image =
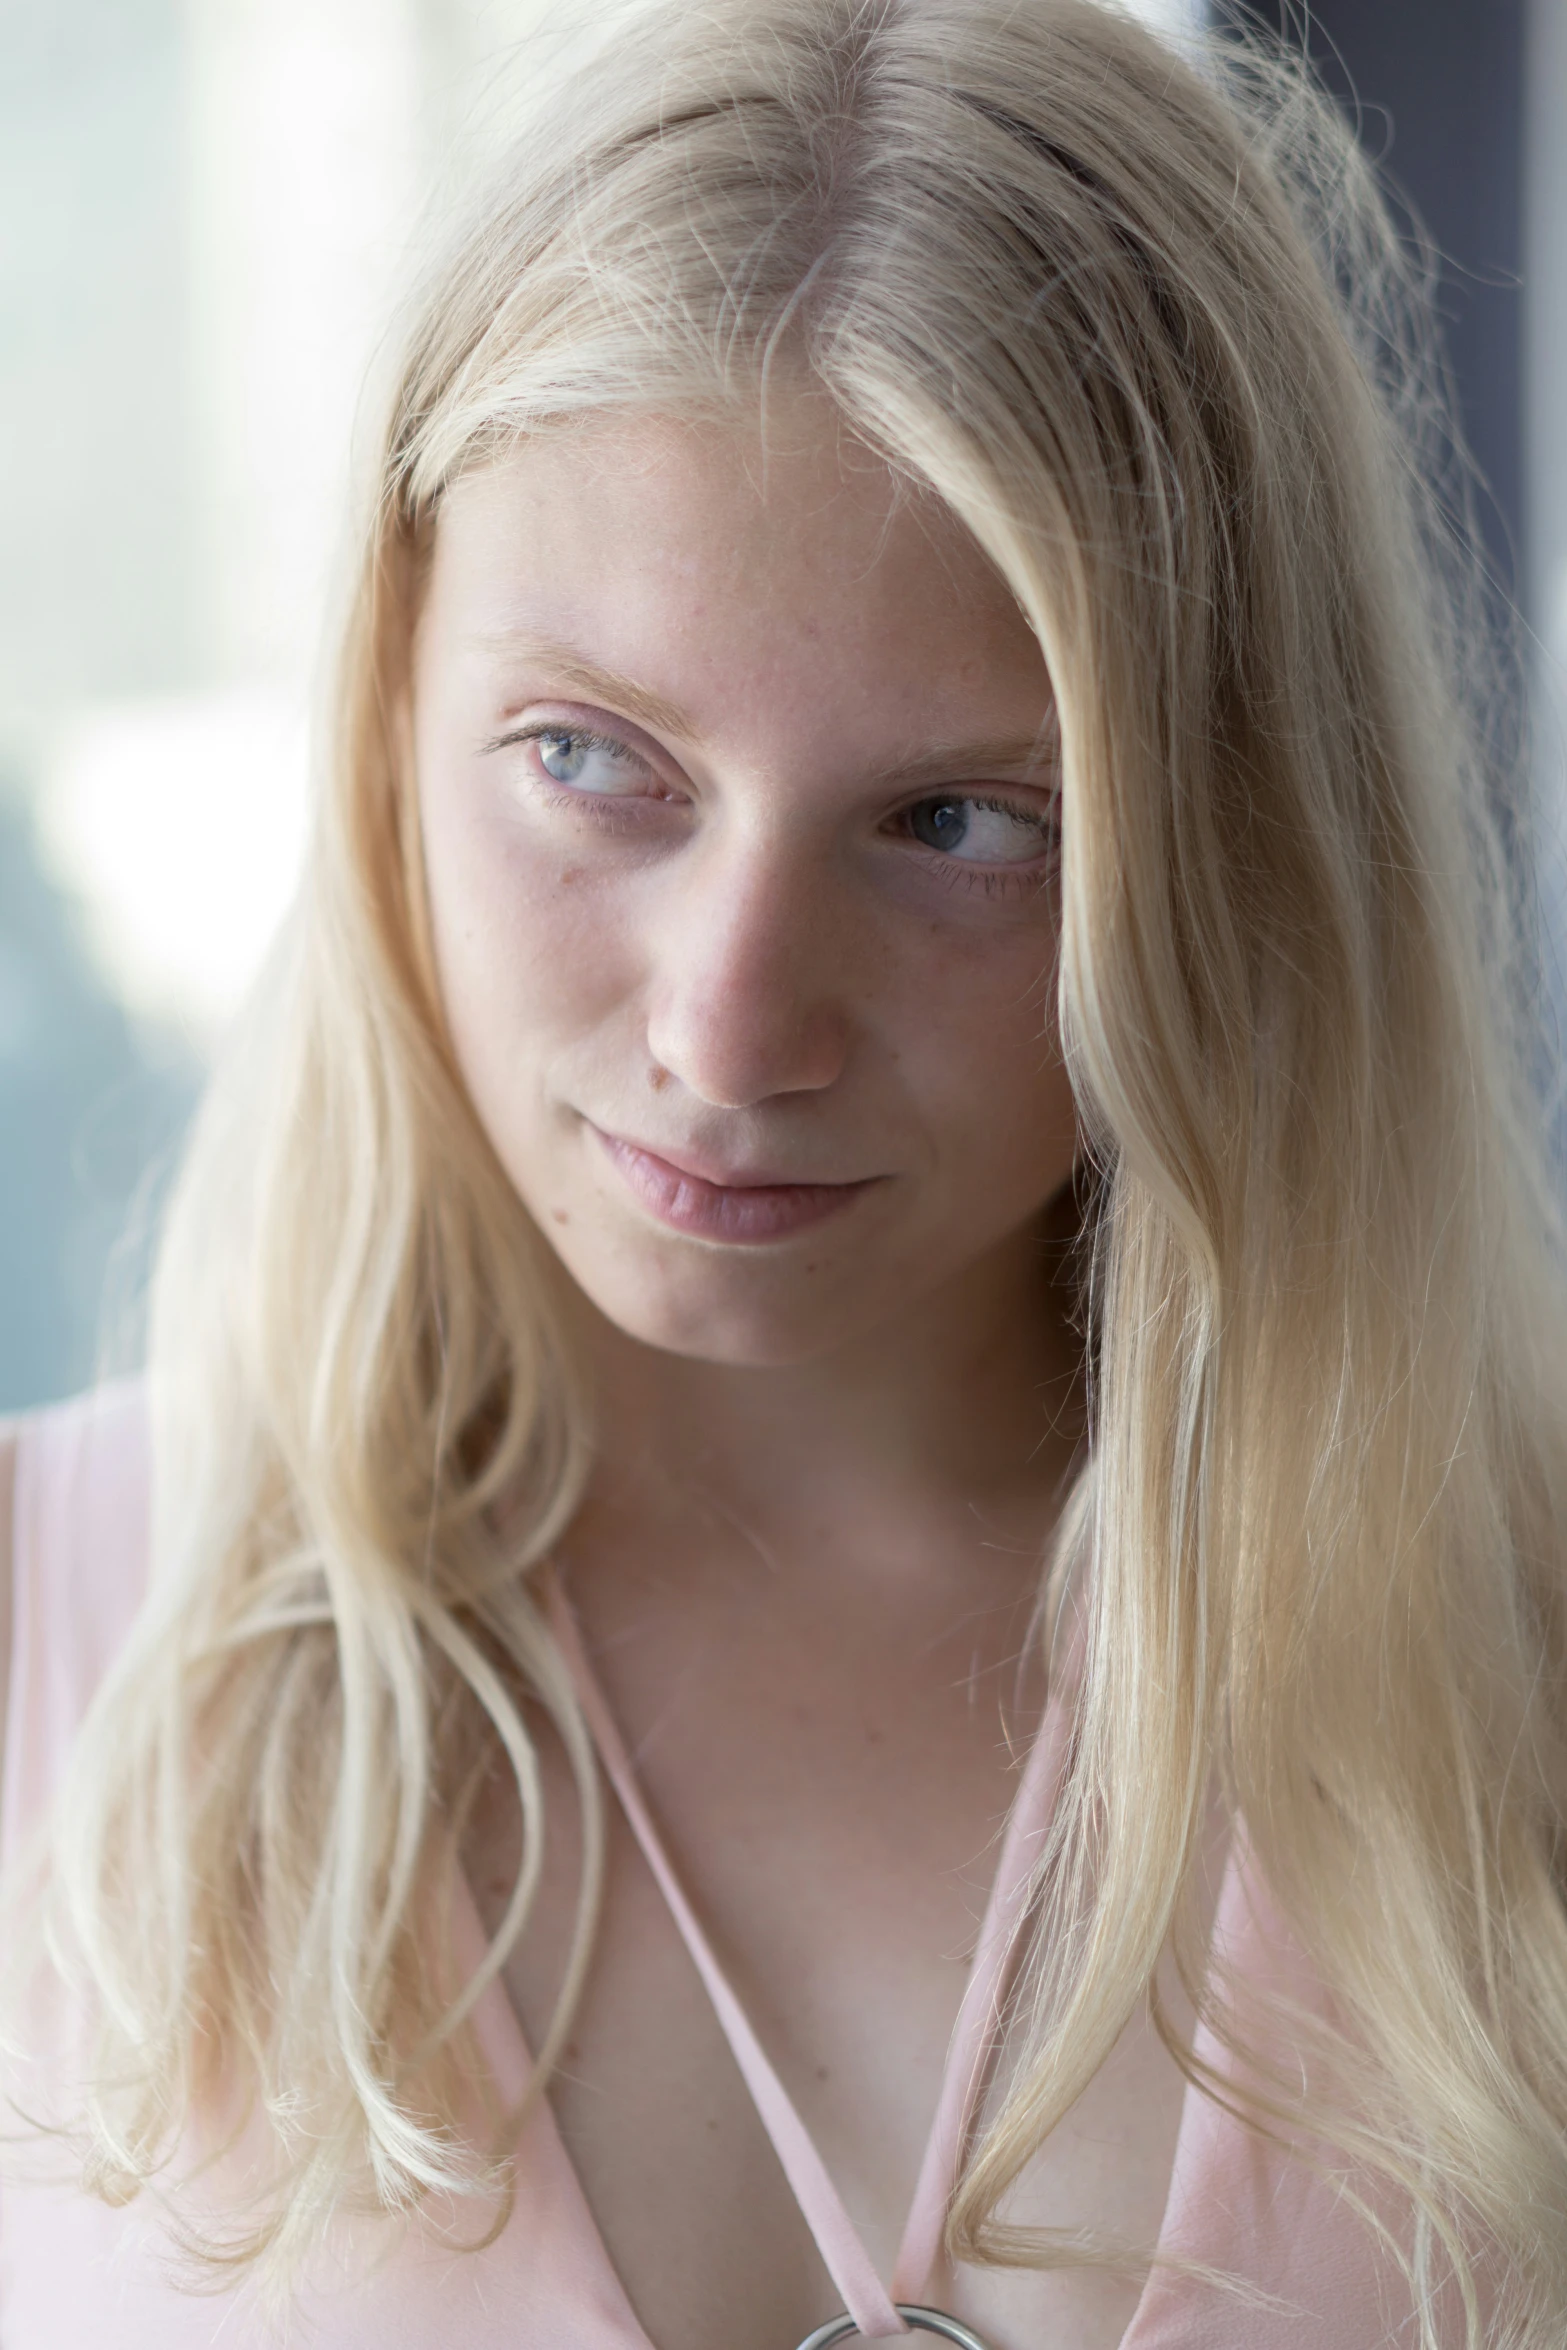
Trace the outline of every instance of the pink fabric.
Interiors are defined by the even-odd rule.
[[[653,2350],[615,2273],[545,2103],[518,2147],[516,2200],[505,2228],[483,2252],[463,2253],[441,2238],[442,2219],[459,2235],[470,2215],[428,2213],[411,2225],[347,2224],[284,2321],[270,2319],[242,2288],[199,2296],[182,2287],[174,2244],[151,2197],[114,2212],[62,2183],[8,2178],[0,2203],[0,2350],[257,2350],[276,2341],[348,2350]],[[1367,2350],[1413,2339],[1407,2295],[1365,2223],[1335,2191],[1193,2090],[1186,2096],[1161,2242],[1163,2252],[1244,2278],[1268,2298],[1246,2302],[1204,2279],[1155,2266],[1121,2350]],[[18,1460],[12,1665],[0,1834],[6,1859],[46,1808],[85,1705],[128,1628],[146,1578],[148,1476],[144,1413],[138,1391],[123,1387],[35,1417],[24,1429]],[[1060,1781],[1069,1714],[1058,1693],[1019,1788],[890,2298],[670,1868],[621,1742],[563,1614],[600,1751],[687,1940],[832,2274],[868,2333],[900,2330],[890,2299],[916,2298],[938,2261],[942,2217],[990,2055],[1016,1918]],[[1320,2005],[1320,1990],[1238,1852],[1226,1872],[1215,1936],[1227,1966],[1245,1983],[1282,1982],[1301,2003]],[[503,1986],[495,1983],[475,2014],[483,2053],[503,2098],[519,2096],[531,2060]],[[482,1927],[464,1887],[458,1960],[470,1965],[482,1947]],[[995,2350],[1038,2350],[1016,2334]],[[1462,2337],[1444,2318],[1443,2344]]]
[[[1070,1701],[1082,1670],[1084,1619],[1074,1611],[1045,1716],[1032,1745],[1009,1818],[956,2025],[943,2083],[894,2274],[892,2291],[895,2302],[921,2304],[931,2299],[944,2264],[942,2241],[947,2214],[999,2036],[1009,1969],[1033,1871],[1051,1824],[1065,1771],[1072,1720]]]
[[[472,2212],[435,2213],[405,2232],[367,2222],[345,2227],[288,2322],[269,2317],[244,2290],[194,2294],[179,2284],[177,2250],[150,2202],[116,2211],[61,2184],[7,2178],[0,2194],[0,2350],[250,2350],[285,2341],[295,2350],[583,2350],[650,2350],[603,2246],[546,2105],[518,2147],[515,2215],[493,2245],[470,2255],[440,2240],[443,2219],[455,2236],[478,2234]],[[127,1387],[37,1416],[25,1426],[19,1447],[15,1521],[13,1634],[4,1785],[5,1859],[47,1804],[83,1707],[128,1627],[146,1580],[148,1486],[145,1420],[140,1393]],[[528,2080],[528,2055],[501,1986],[488,1990],[474,2018],[501,2095],[516,2100]],[[469,1964],[483,1944],[472,1904],[459,1914]]]

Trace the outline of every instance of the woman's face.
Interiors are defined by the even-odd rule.
[[[613,419],[546,435],[459,482],[443,506],[416,652],[416,751],[432,930],[450,1034],[479,1116],[524,1203],[581,1288],[614,1326],[655,1347],[737,1365],[802,1362],[896,1325],[950,1286],[1028,1277],[1034,1219],[1073,1167],[1076,1119],[1054,1029],[1056,791],[1050,683],[1036,642],[995,573],[943,508],[898,491],[886,466],[847,436],[824,400],[771,400],[766,424]]]

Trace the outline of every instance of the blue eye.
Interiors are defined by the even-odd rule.
[[[1053,845],[1054,829],[1051,817],[1014,807],[1003,801],[954,794],[926,799],[905,810],[905,820],[912,836],[926,846],[966,863],[995,866],[1018,865],[1036,860]]]
[[[588,748],[581,739],[567,734],[544,734],[536,737],[541,763],[547,772],[560,782],[574,781],[584,765]]]
[[[960,845],[964,837],[968,821],[968,804],[957,800],[941,801],[932,800],[918,805],[909,812],[910,827],[915,837],[931,848],[948,851]]]
[[[566,728],[546,728],[532,733],[540,766],[552,780],[583,792],[606,795],[625,795],[645,790],[650,775],[645,763],[620,742],[589,731]]]

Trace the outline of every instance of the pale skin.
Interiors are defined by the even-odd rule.
[[[1077,1121],[1053,1026],[1058,779],[1050,682],[1033,633],[968,536],[932,499],[910,497],[817,398],[773,393],[767,421],[611,420],[548,435],[460,482],[444,503],[415,655],[415,736],[429,902],[448,1029],[480,1119],[518,1192],[570,1273],[599,1398],[602,1468],[564,1562],[586,1636],[689,1889],[885,2274],[902,2228],[995,1846],[1041,1691],[1020,1664],[1046,1546],[1081,1434],[1078,1356],[1049,1230],[1078,1155]],[[838,2306],[673,1927],[616,1815],[601,1946],[552,2105],[615,2263],[653,2341],[686,2350],[784,2350]],[[1150,2243],[1158,2234],[1179,2112],[1181,2078],[1141,2019],[1039,2159],[1015,2216]],[[999,2341],[1111,2350],[1136,2305],[1135,2279],[1075,2270],[962,2278],[956,2307]],[[552,1846],[540,1916],[507,1975],[525,2030],[540,2039],[559,1978],[576,1872],[565,1765],[545,1740]],[[515,1854],[516,1819],[498,1791],[468,1854],[481,1905],[497,1917]]]
[[[688,1888],[884,2274],[891,2270],[1016,1766],[1039,1709],[1038,1673],[1020,1669],[1045,1548],[1081,1434],[1078,1361],[1050,1246],[1078,1138],[1053,1026],[1055,775],[1049,682],[1033,636],[969,540],[931,501],[909,501],[817,402],[774,399],[769,429],[623,422],[552,437],[460,484],[445,504],[417,648],[416,733],[429,895],[450,1033],[479,1114],[519,1192],[573,1276],[603,1425],[602,1468],[565,1562],[584,1629]],[[595,1967],[551,2104],[613,2259],[652,2341],[678,2350],[785,2350],[838,2305],[673,1926],[613,1809],[607,1899]],[[1152,2243],[1162,2215],[1183,2084],[1141,2018],[1041,2154],[1012,2217]],[[1136,2278],[1074,2270],[964,2274],[947,2298],[999,2344],[1112,2350],[1136,2305]],[[541,2040],[559,1978],[577,1876],[573,1800],[562,1757],[543,1739],[551,1841],[542,1904],[507,1984],[529,2038]],[[516,1819],[498,1791],[466,1856],[482,1908],[497,1918],[515,1858]],[[9,1630],[10,1442],[0,1429],[0,1713]],[[714,1196],[604,1146],[607,1133],[733,1181]],[[864,1186],[841,1197],[776,1190],[753,1231],[758,1179]],[[545,724],[581,798],[548,777],[540,744],[501,739]],[[614,740],[616,752],[586,751],[572,728]]]

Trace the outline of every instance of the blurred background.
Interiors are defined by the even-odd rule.
[[[91,1377],[106,1331],[132,1328],[158,1201],[210,1055],[286,904],[301,854],[314,671],[345,524],[360,391],[427,212],[503,131],[509,96],[583,30],[582,0],[0,0],[0,1164],[0,1410],[62,1395]],[[1542,793],[1554,808],[1565,726],[1552,682],[1567,661],[1567,138],[1567,0],[1312,0],[1310,40],[1319,62],[1448,255],[1444,301],[1469,435],[1489,487],[1485,522],[1494,562],[1535,633]],[[1175,36],[1201,19],[1202,0],[1141,0],[1140,10]]]

